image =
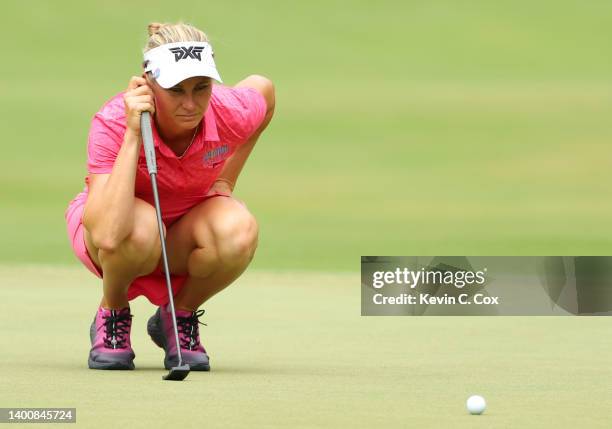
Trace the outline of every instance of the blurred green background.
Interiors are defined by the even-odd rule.
[[[0,263],[78,264],[68,242],[63,215],[70,200],[84,187],[87,135],[91,117],[107,99],[125,88],[131,75],[139,73],[148,22],[185,20],[207,32],[215,48],[217,64],[227,85],[254,73],[266,75],[277,84],[276,118],[260,140],[239,181],[237,196],[245,200],[261,224],[260,246],[253,266],[268,269],[356,270],[362,254],[560,255],[610,254],[612,201],[610,182],[612,91],[612,56],[608,53],[612,32],[612,3],[605,1],[337,1],[283,2],[115,1],[8,1],[2,2],[4,48],[0,78],[0,127],[4,135],[0,163]]]

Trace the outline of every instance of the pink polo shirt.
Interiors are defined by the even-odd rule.
[[[236,88],[213,84],[212,96],[198,132],[191,145],[183,155],[179,157],[162,141],[153,122],[153,132],[158,171],[157,180],[160,202],[164,223],[169,226],[194,206],[201,202],[221,171],[226,159],[230,157],[240,145],[246,142],[263,122],[267,108],[265,98],[254,88]],[[110,99],[95,115],[92,121],[88,141],[88,172],[95,174],[110,174],[123,141],[126,127],[123,91]],[[150,178],[147,170],[144,147],[141,147],[135,183],[135,196],[154,205]],[[84,203],[87,197],[88,186],[74,200],[71,204]],[[88,184],[88,177],[84,180]]]

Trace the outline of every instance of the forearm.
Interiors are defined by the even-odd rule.
[[[226,162],[217,180],[228,184],[232,191],[236,183],[237,179],[245,164],[258,139],[270,122],[274,113],[275,103],[274,87],[271,81],[264,77],[257,75],[252,75],[235,84],[236,88],[246,87],[256,89],[265,98],[267,110],[264,119],[259,127],[246,143],[241,145],[231,157]]]
[[[228,182],[233,190],[239,176],[248,158],[256,143],[259,133],[249,139],[246,143],[242,144],[231,157],[227,159],[223,168],[217,179],[218,180]]]
[[[233,190],[239,175],[243,168],[254,147],[260,136],[266,128],[270,121],[274,112],[274,105],[268,107],[268,110],[261,125],[249,139],[244,144],[240,145],[236,151],[226,162],[220,174],[217,179],[219,181],[227,182]]]
[[[90,231],[95,240],[101,243],[105,243],[111,247],[123,241],[132,230],[134,219],[134,197],[136,169],[140,150],[140,138],[127,130],[122,145],[115,161],[111,174],[101,190],[95,194],[94,198],[87,203],[87,211],[84,217],[84,224]]]

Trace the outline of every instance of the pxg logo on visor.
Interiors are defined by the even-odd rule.
[[[201,53],[204,48],[196,46],[183,46],[179,47],[170,48],[168,49],[174,54],[176,63],[182,59],[191,58],[201,61]]]
[[[145,68],[145,72],[150,72],[155,74],[157,83],[162,87],[167,89],[188,78],[198,76],[209,77],[222,84],[221,78],[216,68],[212,47],[208,42],[190,41],[184,41],[182,42],[175,42],[162,45],[144,52]]]

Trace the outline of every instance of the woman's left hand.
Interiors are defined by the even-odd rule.
[[[207,196],[213,195],[216,194],[220,194],[230,196],[232,196],[232,190],[230,186],[227,182],[223,181],[217,181],[213,183],[213,184],[206,195]]]

